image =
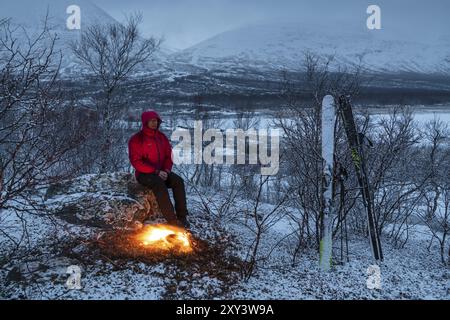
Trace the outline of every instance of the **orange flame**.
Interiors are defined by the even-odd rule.
[[[192,251],[192,248],[190,238],[190,234],[184,229],[168,225],[150,225],[145,227],[137,236],[137,239],[143,246],[158,250],[170,250],[179,251],[184,253],[188,253]]]

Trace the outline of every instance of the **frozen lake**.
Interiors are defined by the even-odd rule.
[[[450,125],[450,105],[441,105],[439,106],[420,106],[412,107],[414,120],[420,125],[418,126],[423,126],[432,120],[437,119]],[[388,109],[379,110],[371,109],[369,113],[377,117],[383,117],[389,115]]]
[[[434,119],[438,119],[450,125],[450,105],[441,105],[439,106],[416,106],[412,107],[414,119],[421,127]],[[177,112],[159,111],[164,121],[163,128],[167,129],[172,125],[180,127],[192,127],[194,119],[196,118],[194,110],[185,109],[175,111]],[[274,122],[282,113],[282,109],[278,108],[266,109],[254,112],[251,116],[250,122],[255,129],[274,128]],[[221,111],[215,110],[210,112],[205,113],[208,119],[215,125],[214,128],[221,129],[236,128],[236,121],[238,117],[238,112],[230,110]],[[375,121],[379,117],[384,117],[389,115],[389,108],[372,108],[364,110],[356,108],[356,113],[364,112],[371,114]],[[139,121],[128,123],[123,121],[120,125],[130,125],[133,129],[138,130],[142,126]],[[174,122],[171,123],[170,118],[174,115]],[[140,118],[140,115],[136,115],[136,119]],[[283,116],[283,119],[287,119],[287,116]]]

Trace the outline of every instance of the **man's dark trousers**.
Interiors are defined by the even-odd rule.
[[[181,177],[172,172],[168,175],[168,179],[165,181],[155,173],[149,174],[140,173],[137,175],[137,179],[140,184],[148,187],[152,190],[157,200],[161,212],[169,223],[174,223],[178,220],[185,220],[188,213],[187,211],[186,196],[184,181]],[[172,189],[175,202],[175,211],[171,202],[168,190],[168,188]]]

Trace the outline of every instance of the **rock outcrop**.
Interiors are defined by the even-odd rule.
[[[103,228],[132,228],[142,225],[145,220],[162,218],[154,195],[149,188],[139,185],[133,174],[127,173],[112,173],[110,174],[87,175],[52,185],[48,188],[45,196],[47,206],[54,212],[56,216],[70,223]]]

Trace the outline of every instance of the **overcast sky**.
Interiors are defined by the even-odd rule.
[[[381,8],[383,33],[389,33],[393,38],[417,39],[423,41],[433,41],[443,34],[450,34],[450,0],[340,0],[336,1],[314,0],[124,0],[91,0],[119,21],[123,21],[123,16],[134,11],[142,12],[144,19],[142,27],[144,35],[164,36],[166,45],[174,48],[181,49],[188,47],[221,32],[258,21],[278,19],[285,19],[313,23],[317,22],[337,29],[335,22],[345,20],[355,28],[365,28],[367,16],[366,11],[369,4],[378,4]]]

